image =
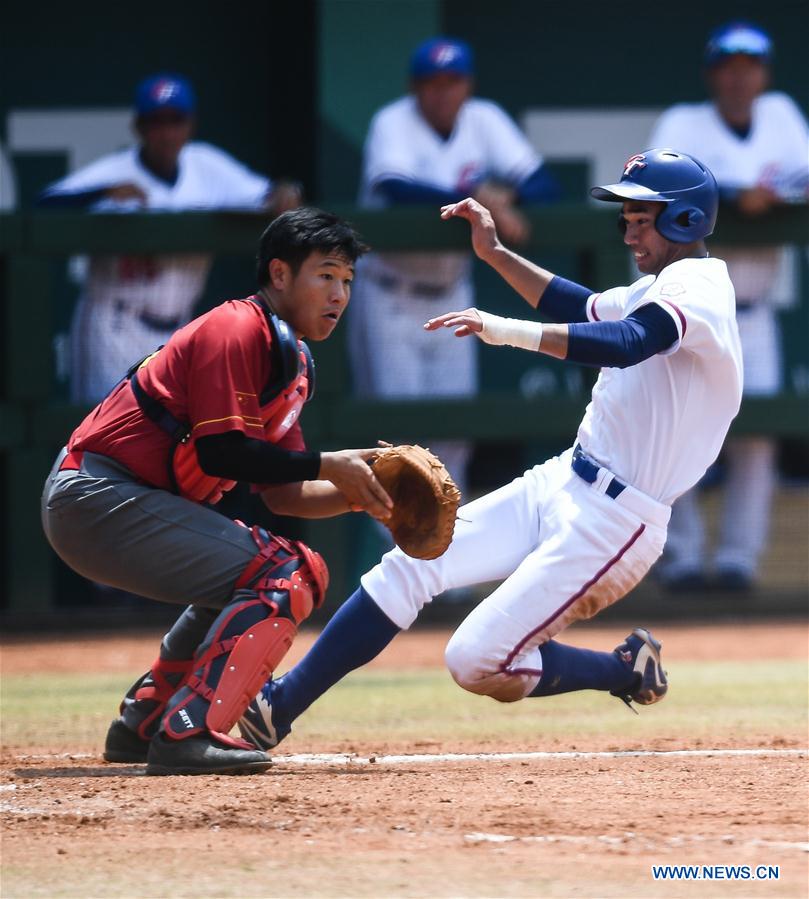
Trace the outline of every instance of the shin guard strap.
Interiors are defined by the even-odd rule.
[[[171,697],[193,668],[194,659],[176,661],[170,660],[164,660],[158,657],[151,667],[149,674],[153,683],[147,683],[137,689],[134,695],[134,700],[142,700],[146,699],[164,703]],[[167,676],[172,674],[181,676],[173,684]]]

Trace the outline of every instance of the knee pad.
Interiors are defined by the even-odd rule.
[[[323,604],[329,580],[328,568],[321,555],[300,541],[288,541],[281,537],[271,535],[264,529],[256,526],[251,529],[251,535],[260,550],[236,582],[235,590],[250,589],[285,611],[297,624],[306,619],[314,608],[318,608]]]

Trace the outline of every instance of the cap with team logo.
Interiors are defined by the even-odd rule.
[[[769,61],[772,55],[772,43],[769,35],[756,25],[744,22],[733,22],[724,25],[715,30],[710,36],[705,50],[704,61],[708,67],[721,61],[725,57],[737,54],[760,58],[764,62]]]
[[[177,75],[161,74],[146,78],[137,87],[135,98],[135,110],[139,116],[146,116],[163,109],[172,109],[187,115],[193,113],[195,106],[195,95],[190,83],[184,78]]]
[[[436,37],[423,42],[416,48],[411,57],[410,66],[410,75],[414,78],[425,78],[437,74],[446,72],[468,76],[473,75],[473,56],[470,46],[465,42],[460,40],[442,37]]]

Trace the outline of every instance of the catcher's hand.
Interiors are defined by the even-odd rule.
[[[422,559],[435,559],[445,552],[452,539],[461,494],[442,462],[427,449],[418,445],[388,446],[380,450],[372,462],[372,471],[394,502],[389,519],[384,522],[389,529],[396,544],[408,555]]]

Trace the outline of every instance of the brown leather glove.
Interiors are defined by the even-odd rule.
[[[461,497],[460,491],[441,461],[427,449],[418,445],[399,445],[382,449],[372,463],[373,472],[395,504],[390,517],[385,523],[391,532],[394,541],[406,554],[418,559],[435,559],[444,553],[452,540],[457,512]]]

